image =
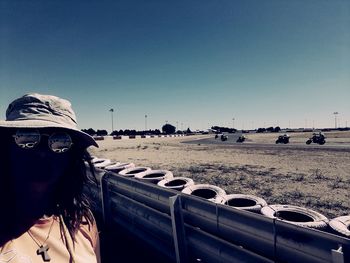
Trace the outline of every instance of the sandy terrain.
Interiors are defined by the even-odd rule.
[[[181,141],[202,138],[209,135],[171,138],[158,138],[123,140],[114,140],[107,138],[103,141],[98,141],[99,149],[90,148],[90,152],[96,156],[122,162],[133,162],[139,166],[148,166],[154,169],[166,169],[172,171],[175,176],[184,176],[193,178],[196,183],[209,183],[222,187],[228,194],[235,193],[253,194],[262,197],[270,204],[292,204],[307,207],[318,211],[331,218],[342,215],[350,214],[350,149],[342,151],[336,151],[322,150],[322,147],[313,151],[301,149],[284,149],[279,147],[266,149],[262,148],[243,147],[212,145],[185,144]],[[335,133],[326,133],[327,143],[350,144],[350,132],[337,132]],[[248,143],[274,143],[277,134],[247,134]],[[297,141],[304,144],[309,134],[292,134],[291,145]]]

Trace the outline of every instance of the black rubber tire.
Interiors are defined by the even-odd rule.
[[[92,164],[99,163],[104,160],[106,159],[95,157],[97,156],[91,156],[92,160],[91,158],[91,162]]]
[[[311,140],[307,140],[306,143],[308,145],[310,145],[312,141]]]
[[[273,218],[287,222],[300,226],[318,229],[323,229],[327,227],[329,220],[323,215],[317,212],[310,209],[305,208],[291,205],[269,205],[262,208],[261,211],[262,214],[270,218]]]
[[[221,188],[214,185],[206,184],[199,184],[197,185],[189,186],[183,189],[182,192],[186,194],[198,196],[208,200],[209,201],[216,203],[220,203],[220,204],[224,203],[226,194],[225,190]]]
[[[112,161],[110,163],[106,162],[108,163],[102,163],[94,167],[96,167],[102,169],[104,169],[109,166],[115,165],[119,165],[121,163]]]
[[[134,177],[138,174],[147,172],[151,170],[151,168],[149,167],[135,167],[131,168],[128,168],[121,171],[118,174],[122,176],[129,177]]]
[[[100,140],[104,140],[104,136],[93,136],[94,140],[96,141]]]
[[[135,167],[135,164],[133,163],[118,163],[120,164],[110,165],[105,167],[104,169],[111,172],[118,173],[123,170],[126,169]]]
[[[342,216],[332,219],[329,223],[330,227],[337,232],[349,238],[350,238],[350,215],[345,215],[347,216]]]
[[[323,140],[319,142],[319,145],[323,145],[327,142],[324,140]]]
[[[102,169],[107,166],[113,163],[112,162],[110,159],[99,158],[95,158],[91,160],[91,161],[95,167],[96,168],[100,168]]]
[[[165,170],[151,170],[146,172],[137,174],[136,173],[135,178],[139,179],[143,181],[153,183],[157,183],[162,180],[167,179],[173,178],[173,174],[171,171]]]
[[[174,178],[166,179],[162,180],[157,183],[158,186],[170,189],[172,189],[180,191],[189,186],[190,186],[194,185],[194,181],[190,178],[184,177],[172,177]]]
[[[265,200],[259,197],[251,195],[241,194],[230,194],[225,196],[224,204],[238,209],[248,211],[260,213],[262,207],[268,206]]]

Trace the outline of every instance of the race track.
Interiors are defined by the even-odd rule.
[[[290,139],[290,143],[286,144],[262,143],[258,143],[254,142],[249,139],[249,134],[244,134],[247,138],[245,142],[241,143],[236,142],[237,138],[243,134],[241,133],[237,133],[233,134],[226,134],[228,137],[227,141],[221,141],[220,136],[216,140],[214,135],[209,135],[204,138],[183,142],[186,143],[206,145],[219,145],[231,147],[242,148],[268,149],[284,149],[293,150],[293,149],[297,150],[316,151],[320,150],[329,151],[339,151],[350,152],[350,143],[336,143],[328,142],[323,145],[313,144],[307,145],[304,143],[297,142],[293,142],[293,138]],[[307,139],[305,137],[305,142]],[[277,140],[277,134],[276,137]]]

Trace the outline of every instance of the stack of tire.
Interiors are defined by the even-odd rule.
[[[223,204],[225,200],[226,192],[221,188],[214,185],[206,184],[197,184],[199,185],[194,185],[188,186],[181,191],[183,193],[191,195],[200,197],[208,200],[212,202],[217,203]]]
[[[136,167],[129,168],[121,170],[118,174],[127,177],[134,177],[139,174],[149,171],[151,171],[151,168],[149,167],[141,167],[136,166]]]
[[[95,167],[116,173],[122,176],[128,177],[132,177],[145,182],[156,184],[161,187],[174,190],[181,191],[182,193],[200,197],[212,202],[229,206],[233,208],[256,213],[260,213],[267,217],[286,222],[300,226],[323,230],[327,229],[335,233],[340,234],[348,238],[350,237],[350,215],[337,217],[331,220],[319,213],[313,210],[307,208],[291,205],[276,204],[270,205],[262,198],[253,195],[241,194],[226,194],[225,190],[214,185],[206,184],[195,184],[191,178],[183,177],[174,177],[172,172],[167,170],[153,170],[149,167],[137,166],[133,163],[126,163],[114,162],[108,159],[94,157],[91,161]]]
[[[118,161],[118,163],[111,165],[105,167],[104,169],[107,171],[111,172],[118,173],[123,170],[126,169],[132,168],[136,166],[135,165],[134,163],[119,163]]]
[[[153,170],[149,167],[141,167],[137,166],[133,163],[127,163],[113,162],[109,159],[105,159],[101,158],[93,157],[91,161],[95,167],[101,169],[119,174],[119,175],[127,177],[134,177],[137,179],[147,182],[153,183],[157,183],[162,180],[167,179],[172,179],[173,177],[172,172],[165,170]]]
[[[164,188],[176,190],[180,191],[189,186],[190,186],[194,185],[194,181],[190,178],[184,177],[174,177],[172,178],[164,179],[158,182],[157,185]]]
[[[333,231],[342,235],[348,238],[350,238],[350,215],[346,215],[344,216],[336,217],[329,222],[329,225]]]
[[[291,223],[300,226],[318,229],[321,230],[326,229],[329,221],[327,217],[313,210],[307,208],[291,205],[285,205],[278,204],[274,205],[270,205],[266,206],[261,209],[261,213],[267,217],[276,219]]]
[[[171,179],[173,178],[173,174],[171,171],[165,170],[151,170],[135,175],[135,178],[146,182],[155,183],[155,184],[163,180]]]
[[[91,161],[93,165],[97,168],[104,169],[106,166],[111,165],[113,164],[111,160],[110,159],[106,159],[102,158],[93,157]]]
[[[263,199],[259,197],[253,195],[241,194],[230,194],[225,196],[225,199],[224,204],[237,209],[248,211],[252,212],[259,213],[263,207],[267,206],[267,202]]]

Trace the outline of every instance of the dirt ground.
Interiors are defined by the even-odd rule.
[[[350,214],[350,147],[345,150],[324,150],[320,147],[312,151],[305,149],[267,148],[241,147],[216,145],[192,144],[181,143],[184,141],[202,138],[209,135],[198,135],[186,137],[115,140],[107,137],[104,141],[98,141],[100,148],[89,148],[90,153],[95,156],[121,162],[132,162],[139,166],[147,166],[153,169],[164,169],[172,171],[175,176],[183,176],[192,178],[196,183],[208,183],[222,187],[228,194],[235,193],[252,194],[264,198],[268,204],[290,204],[310,208],[319,212],[330,218]],[[350,144],[350,132],[326,133],[327,143]],[[274,143],[277,134],[247,134],[247,143]],[[290,145],[294,143],[304,143],[310,134],[290,134],[294,137]]]

